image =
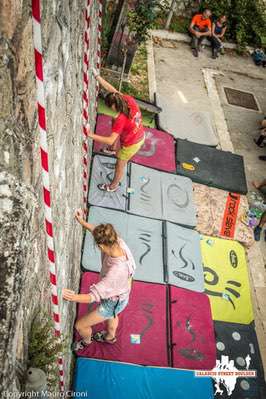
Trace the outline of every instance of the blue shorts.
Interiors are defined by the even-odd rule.
[[[126,307],[128,303],[129,298],[127,298],[123,300],[117,300],[107,299],[101,300],[101,302],[97,309],[99,314],[104,318],[107,319],[113,318],[123,311]]]

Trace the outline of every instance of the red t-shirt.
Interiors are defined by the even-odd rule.
[[[121,113],[118,116],[115,120],[112,127],[112,132],[119,134],[121,146],[126,147],[137,143],[141,141],[144,137],[144,129],[142,123],[142,118],[141,113],[139,107],[134,98],[128,95],[123,95],[123,97],[127,103],[130,110],[130,119],[125,114]]]
[[[207,29],[211,30],[211,20],[209,18],[205,19],[202,16],[202,14],[197,14],[193,17],[192,21],[192,25],[194,26],[198,26],[200,30],[204,30],[205,28],[209,28]]]

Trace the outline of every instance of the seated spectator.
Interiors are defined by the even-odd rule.
[[[189,30],[190,33],[192,37],[191,46],[193,55],[198,58],[198,52],[200,51],[200,47],[201,43],[205,36],[206,37],[210,37],[211,35],[211,22],[210,18],[211,16],[211,12],[209,9],[205,9],[202,14],[196,14],[193,18],[190,25]]]
[[[254,237],[256,241],[260,241],[260,238],[262,230],[266,223],[266,211],[264,211],[264,212],[262,215],[259,223],[254,230]],[[263,180],[261,183],[257,182],[253,182],[254,187],[259,190],[262,195],[264,196],[264,201],[266,198],[266,180]],[[264,239],[266,242],[266,229],[265,231]]]
[[[222,41],[224,37],[227,28],[226,24],[227,18],[224,14],[220,18],[213,22],[212,27],[212,35],[210,38],[212,49],[212,57],[213,59],[217,58],[219,51],[222,52],[223,50],[223,45]]]
[[[264,146],[264,142],[266,138],[266,115],[263,120],[261,122],[260,132],[260,136],[256,139],[254,139],[255,144],[260,147],[263,148]]]

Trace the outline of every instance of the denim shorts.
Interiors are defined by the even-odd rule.
[[[123,311],[126,307],[128,303],[129,298],[125,298],[124,300],[120,300],[106,299],[102,300],[100,304],[97,309],[99,314],[106,319],[109,319],[114,317]]]

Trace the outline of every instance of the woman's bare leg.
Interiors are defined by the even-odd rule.
[[[116,331],[119,323],[119,319],[118,316],[115,317],[111,319],[108,319],[106,323],[107,325],[107,332],[106,339],[108,340],[112,340],[116,335]]]
[[[91,327],[104,321],[105,319],[99,314],[97,310],[95,310],[91,312],[82,317],[76,321],[75,326],[76,329],[80,335],[86,343],[91,343],[92,329]]]
[[[110,184],[110,188],[113,189],[117,187],[122,179],[124,174],[124,170],[127,164],[127,161],[122,160],[118,159],[117,160],[115,168],[115,173],[113,181]]]

